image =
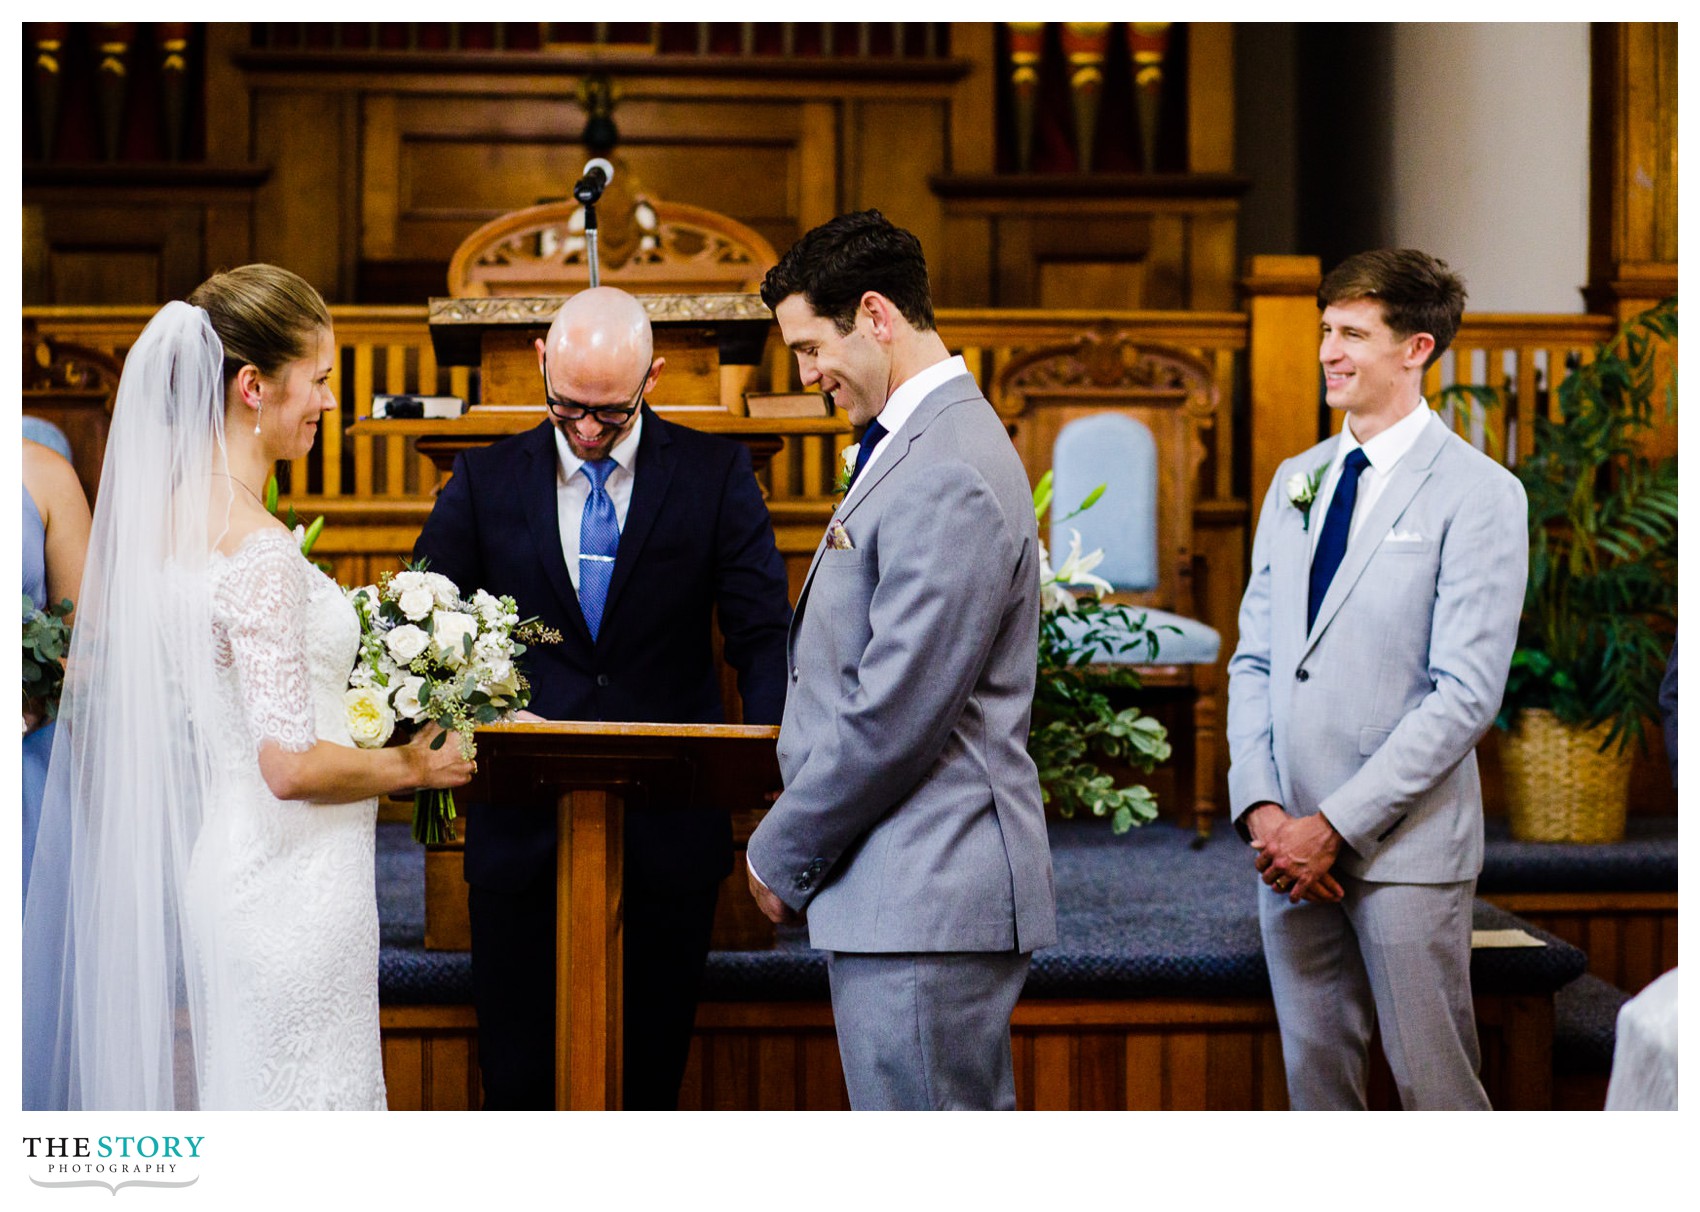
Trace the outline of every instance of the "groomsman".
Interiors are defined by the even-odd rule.
[[[1262,505],[1229,677],[1230,800],[1237,830],[1251,845],[1267,891],[1259,898],[1263,940],[1280,1027],[1290,1103],[1296,1109],[1363,1108],[1370,1032],[1379,1019],[1384,1049],[1405,1109],[1485,1108],[1469,976],[1472,901],[1483,852],[1482,801],[1474,748],[1500,708],[1528,573],[1524,490],[1510,473],[1451,432],[1421,398],[1422,377],[1455,335],[1465,305],[1464,283],[1442,262],[1413,250],[1382,250],[1353,256],[1325,277],[1318,295],[1327,404],[1346,414],[1342,432],[1281,465]]]
[[[713,723],[724,718],[711,636],[717,619],[749,723],[778,723],[785,696],[784,637],[790,616],[785,571],[745,446],[666,421],[643,403],[664,370],[642,305],[625,292],[604,287],[582,291],[564,305],[537,349],[546,421],[528,432],[459,456],[414,550],[460,586],[515,596],[521,616],[537,615],[564,635],[562,644],[533,646],[523,659],[536,713],[548,719]],[[624,918],[623,1105],[630,1110],[675,1108],[688,1050],[719,883],[732,869],[730,829],[726,815],[638,805],[627,809]],[[465,856],[471,915],[473,977],[486,1108],[552,1108],[556,814],[537,805],[479,805],[468,825]]]
[[[862,432],[850,488],[828,527],[799,598],[787,648],[792,681],[778,747],[785,789],[749,842],[752,893],[768,917],[781,922],[807,910],[811,943],[827,951],[834,1016],[851,1103],[856,1109],[1014,1108],[1009,1022],[1034,950],[1056,940],[1052,875],[1037,772],[1025,749],[1036,672],[1039,546],[1028,480],[1000,419],[935,331],[924,255],[916,238],[869,211],[840,217],[806,234],[767,275],[762,290],[807,385],[819,384]]]

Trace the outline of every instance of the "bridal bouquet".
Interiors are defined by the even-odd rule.
[[[380,748],[390,740],[396,727],[435,722],[446,731],[432,743],[436,748],[455,732],[464,759],[475,757],[474,729],[528,706],[532,691],[516,662],[528,643],[558,643],[562,636],[534,619],[520,621],[513,598],[494,596],[480,589],[465,599],[450,578],[427,571],[423,562],[382,577],[379,584],[347,591],[361,623],[360,651],[345,696],[347,723],[354,742],[362,748]],[[450,789],[422,789],[415,794],[414,839],[428,845],[454,840],[455,799]]]

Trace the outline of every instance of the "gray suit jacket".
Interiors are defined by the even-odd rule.
[[[1028,481],[1002,424],[970,376],[958,376],[930,392],[857,483],[836,514],[854,548],[834,550],[823,539],[799,597],[789,637],[791,678],[778,747],[785,790],[748,843],[751,866],[789,906],[807,910],[812,945],[836,951],[1030,951],[1056,940],[1052,872],[1037,772],[1025,749],[1035,682],[1038,621],[1038,540]]]
[[[1399,464],[1345,554],[1308,635],[1305,630],[1311,539],[1283,487],[1293,472],[1310,472],[1335,456],[1335,437],[1282,464],[1264,501],[1253,549],[1251,575],[1239,617],[1240,643],[1229,665],[1230,800],[1235,826],[1254,803],[1271,800],[1297,816],[1322,811],[1346,841],[1336,865],[1345,874],[1382,882],[1444,883],[1472,879],[1480,872],[1482,853],[1481,793],[1474,748],[1500,707],[1524,596],[1527,571],[1527,504],[1517,479],[1433,418]]]

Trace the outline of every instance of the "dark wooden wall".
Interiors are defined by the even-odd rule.
[[[544,47],[513,24],[499,50],[480,26],[405,26],[398,46],[389,27],[192,25],[184,151],[169,163],[159,155],[158,54],[155,26],[127,26],[128,93],[116,94],[92,47],[111,32],[102,26],[31,26],[26,31],[25,302],[65,304],[154,303],[182,295],[217,266],[268,259],[302,273],[333,302],[417,302],[444,291],[446,263],[460,239],[497,214],[568,194],[586,156],[580,87],[591,73],[607,73],[617,92],[614,114],[624,166],[660,196],[724,212],[753,226],[782,250],[803,231],[842,211],[873,206],[916,233],[931,255],[941,305],[1197,309],[1231,308],[1237,264],[1233,229],[1241,183],[1231,179],[1233,27],[1195,23],[1174,39],[1176,68],[1165,81],[1166,139],[1154,172],[1129,171],[1129,154],[1101,155],[1105,171],[1085,174],[1053,156],[1026,173],[997,170],[1008,157],[1006,51],[993,24],[840,26],[829,56],[818,25],[709,27],[699,54],[696,27],[661,26],[653,48]],[[1046,128],[1066,133],[1070,104],[1066,65],[1054,49],[1047,61]],[[61,35],[58,74],[37,68],[45,31]],[[1128,120],[1104,120],[1099,148],[1116,153]],[[121,134],[109,159],[92,129],[112,121]]]

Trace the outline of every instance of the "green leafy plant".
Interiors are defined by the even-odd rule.
[[[63,686],[63,663],[69,644],[70,626],[67,620],[73,611],[73,602],[67,598],[38,610],[29,594],[22,594],[22,694],[26,704],[39,702],[41,717],[50,720],[56,717]]]
[[[1530,568],[1524,608],[1499,725],[1508,729],[1521,709],[1547,709],[1562,723],[1588,727],[1611,724],[1602,749],[1617,741],[1620,753],[1643,739],[1645,721],[1657,715],[1657,689],[1665,667],[1675,616],[1677,584],[1677,460],[1647,457],[1638,438],[1653,425],[1661,375],[1660,351],[1674,351],[1678,308],[1674,297],[1633,318],[1558,386],[1559,419],[1536,416],[1533,454],[1515,468],[1529,498]],[[1666,416],[1674,410],[1676,380],[1672,357],[1663,399]]]
[[[1144,650],[1144,661],[1155,661],[1160,643],[1145,614],[1101,600],[1109,586],[1090,572],[1102,558],[1102,551],[1081,556],[1077,538],[1067,560],[1053,572],[1047,552],[1041,562],[1042,604],[1038,650],[1038,672],[1028,750],[1037,765],[1043,797],[1064,818],[1084,813],[1109,819],[1113,833],[1120,835],[1157,817],[1157,804],[1147,786],[1122,782],[1099,764],[1102,758],[1148,774],[1171,753],[1163,724],[1132,706],[1115,709],[1111,694],[1139,689],[1142,683],[1132,667],[1103,664],[1106,654],[1127,655]],[[1035,513],[1042,522],[1052,498],[1052,475],[1048,471],[1034,491]],[[1100,485],[1063,522],[1095,505],[1105,490]]]

